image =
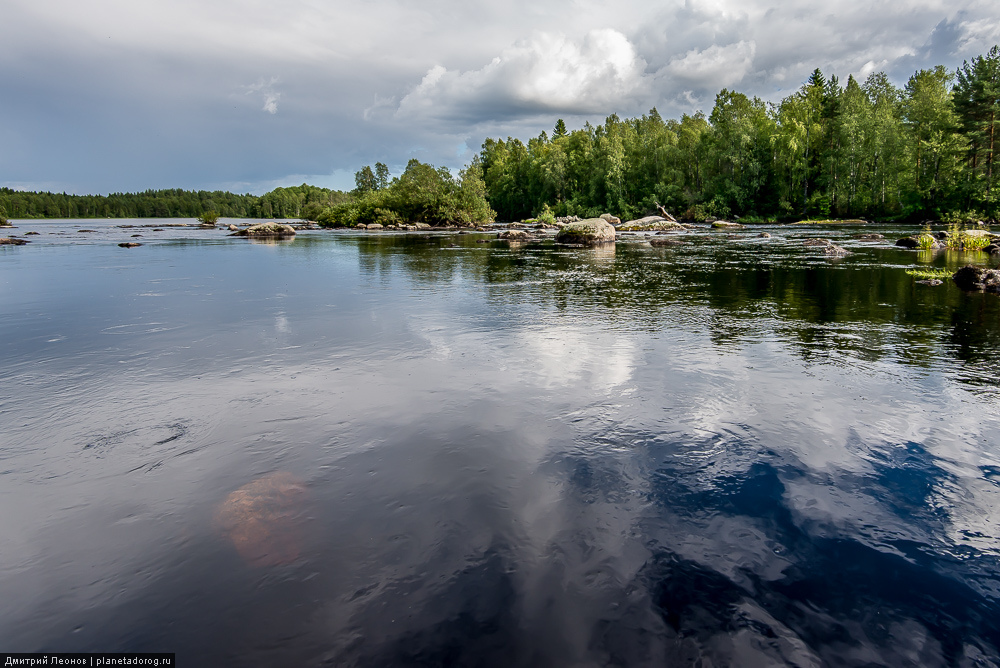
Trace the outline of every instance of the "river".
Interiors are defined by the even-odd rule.
[[[0,650],[176,652],[178,666],[997,666],[1000,649],[1000,297],[917,284],[906,268],[990,262],[987,255],[926,254],[890,246],[902,228],[767,226],[732,234],[704,229],[681,235],[686,245],[654,249],[638,235],[601,249],[559,248],[550,241],[511,245],[482,234],[301,231],[293,241],[264,243],[150,219],[13,221],[29,245],[0,249]],[[852,253],[833,261],[803,239],[829,237]],[[855,234],[884,232],[886,243],[860,242]]]

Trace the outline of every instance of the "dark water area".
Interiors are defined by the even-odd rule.
[[[858,241],[862,227],[772,226],[728,234],[704,229],[681,235],[686,245],[654,249],[639,235],[602,249],[557,248],[550,240],[515,246],[481,235],[303,231],[292,241],[261,243],[189,227],[146,228],[147,221],[14,221],[30,244],[0,250],[0,650],[13,651],[175,651],[180,666],[1000,666],[1000,418],[997,371],[1000,363],[1000,297],[918,284],[905,269],[991,262],[985,254],[925,254],[893,248],[890,241],[913,230],[878,228],[888,243]],[[834,261],[801,242],[808,237],[829,237],[852,253]]]

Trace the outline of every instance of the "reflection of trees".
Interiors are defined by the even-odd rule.
[[[789,340],[795,353],[806,360],[823,360],[835,352],[872,363],[887,356],[918,367],[931,364],[935,356],[946,355],[982,367],[1000,362],[1000,300],[991,295],[966,295],[949,285],[934,288],[918,285],[899,268],[845,262],[838,264],[802,264],[799,251],[697,244],[665,251],[638,244],[621,243],[603,250],[556,247],[549,240],[513,245],[493,240],[477,244],[485,235],[380,235],[350,238],[357,246],[362,273],[375,276],[401,271],[417,283],[451,282],[459,278],[482,287],[490,301],[546,305],[562,310],[572,305],[575,312],[599,318],[610,325],[658,331],[667,323],[685,321],[685,326],[706,327],[715,346],[732,346],[756,340]],[[691,307],[708,307],[711,317],[693,316]]]

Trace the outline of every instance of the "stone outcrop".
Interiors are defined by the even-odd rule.
[[[0,245],[24,245],[28,243],[28,240],[21,239],[14,237],[9,237],[5,238],[0,238]]]
[[[594,218],[567,224],[556,234],[555,242],[566,244],[578,244],[592,246],[610,243],[614,243],[616,234],[614,226],[608,221],[601,218]]]
[[[260,239],[278,239],[293,238],[296,234],[294,228],[290,225],[272,222],[253,225],[236,233],[236,235]]]

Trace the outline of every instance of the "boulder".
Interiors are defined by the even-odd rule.
[[[916,238],[911,237],[907,237],[899,239],[894,244],[899,247],[911,249],[919,247],[919,243]]]
[[[133,242],[125,242],[117,244],[120,247],[127,248],[131,248],[138,247],[142,245],[141,243]]]
[[[372,224],[368,224],[366,229],[371,230],[380,230],[384,229],[384,225],[377,223],[370,223]]]
[[[760,238],[771,238],[771,234],[767,232],[762,232],[757,236]]]
[[[601,218],[593,218],[567,224],[557,233],[555,239],[556,243],[589,245],[590,246],[615,242],[615,228],[610,222]]]
[[[827,256],[842,257],[848,255],[849,251],[837,245],[831,243],[823,248],[824,252]]]
[[[642,218],[629,221],[615,225],[619,230],[628,231],[649,231],[672,230],[682,230],[687,229],[679,223],[668,220],[660,216],[649,216]]]
[[[983,248],[983,252],[984,251],[991,254],[1000,254],[1000,245],[995,242]]]
[[[30,231],[25,233],[25,236],[39,235],[40,233],[36,231]]]
[[[620,225],[621,221],[619,218],[608,213],[604,213],[599,217],[602,219],[613,225]]]
[[[812,247],[822,246],[824,247],[832,245],[832,243],[829,239],[821,238],[808,238],[803,241],[803,246]]]
[[[256,567],[284,565],[296,561],[302,549],[305,525],[305,505],[308,498],[305,484],[289,472],[275,472],[253,481],[230,493],[216,510],[214,521],[247,564]]]
[[[498,234],[498,239],[510,241],[527,241],[531,238],[529,234],[522,230],[506,230]]]
[[[996,293],[1000,293],[1000,270],[968,265],[958,270],[952,277],[957,286],[964,291],[982,291]]]
[[[28,243],[28,240],[21,239],[14,237],[10,237],[6,238],[0,238],[0,245],[24,245]]]
[[[239,229],[236,225],[231,223],[231,224],[228,225],[228,230],[231,231],[238,231]]]
[[[426,223],[419,222],[413,223],[413,225],[417,230],[424,230],[431,229],[431,225],[430,225]]]
[[[711,223],[711,228],[724,229],[740,229],[744,226],[738,223],[721,220],[717,220]]]
[[[295,235],[295,229],[290,225],[282,224],[274,222],[270,222],[253,225],[236,233],[237,235],[252,238],[293,238]]]
[[[878,234],[861,234],[855,236],[858,240],[867,241],[881,241],[885,239],[884,235]]]

